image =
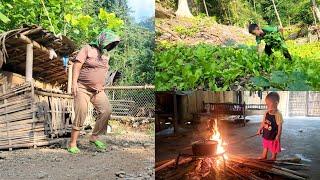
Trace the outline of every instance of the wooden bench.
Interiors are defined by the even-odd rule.
[[[204,117],[208,119],[210,121],[214,119],[219,119],[225,116],[232,115],[238,116],[235,120],[235,122],[243,125],[244,127],[246,122],[245,116],[246,118],[246,112],[245,114],[246,108],[246,107],[245,103],[241,104],[235,103],[213,103],[203,102],[203,112],[201,113],[197,113],[197,116]],[[201,122],[201,117],[200,120]]]

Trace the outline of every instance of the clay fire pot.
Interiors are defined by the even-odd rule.
[[[209,140],[204,142],[199,142],[192,145],[192,149],[193,155],[200,156],[209,156],[216,155],[217,150],[218,142],[213,140]]]

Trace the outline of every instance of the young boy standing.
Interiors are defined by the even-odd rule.
[[[272,27],[268,26],[261,29],[257,24],[250,24],[249,27],[249,33],[250,33],[256,36],[256,42],[258,45],[260,44],[262,40],[264,40],[266,44],[265,47],[265,53],[268,55],[270,55],[274,52],[271,50],[279,50],[283,52],[284,57],[291,61],[293,59],[292,58],[285,43],[284,44],[284,40],[280,33],[280,32],[284,32],[282,28],[279,29],[278,27]]]
[[[277,107],[279,103],[280,98],[278,93],[274,92],[270,92],[266,97],[265,100],[267,108],[267,112],[266,112],[259,128],[257,132],[257,134],[261,134],[262,131],[263,143],[263,150],[262,155],[260,159],[267,159],[267,154],[269,149],[271,151],[272,155],[271,159],[276,161],[276,158],[277,154],[282,151],[281,150],[280,140],[282,132],[282,126],[283,120],[282,115],[279,111]]]

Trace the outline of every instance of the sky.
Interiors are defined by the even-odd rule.
[[[131,9],[132,13],[132,15],[138,23],[140,21],[154,16],[155,10],[155,0],[128,0],[128,5]]]

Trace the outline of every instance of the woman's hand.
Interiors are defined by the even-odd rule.
[[[78,84],[77,83],[73,83],[72,86],[72,93],[75,97],[76,96],[78,89]]]
[[[275,141],[276,141],[280,140],[280,136],[278,134],[275,139]]]

